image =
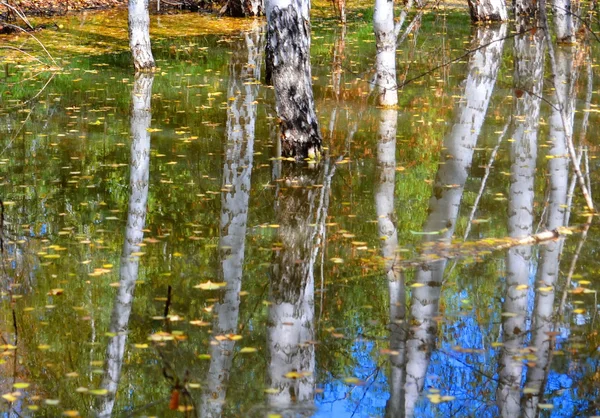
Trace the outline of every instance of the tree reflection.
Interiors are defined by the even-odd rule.
[[[449,242],[454,232],[463,192],[471,164],[473,153],[485,116],[501,62],[503,42],[506,32],[506,25],[493,28],[476,28],[472,47],[475,51],[469,60],[469,70],[465,86],[464,99],[459,103],[452,128],[445,137],[439,169],[437,173],[429,206],[429,215],[422,231],[433,235],[426,235],[424,247],[427,254],[427,242],[432,240]],[[441,259],[417,270],[415,277],[416,286],[412,292],[410,314],[410,325],[406,350],[405,416],[410,417],[414,416],[416,403],[423,388],[432,350],[435,344],[439,315],[439,304],[443,275],[447,259]]]
[[[546,229],[551,230],[565,225],[567,213],[567,205],[569,162],[566,140],[565,123],[572,125],[574,116],[574,89],[578,73],[574,65],[574,48],[567,46],[556,49],[555,82],[555,98],[550,119],[550,133],[551,147],[547,167],[549,178],[549,186],[547,214],[545,225]],[[525,385],[527,393],[522,400],[523,416],[530,417],[537,416],[537,408],[544,394],[553,348],[553,325],[555,292],[559,270],[559,263],[563,245],[563,239],[547,242],[540,249],[540,258],[536,279],[536,293],[532,324],[532,345],[535,350],[536,360],[528,370]],[[564,112],[565,120],[560,110]]]
[[[534,33],[527,32],[516,37],[514,41],[515,71],[514,70],[515,100],[509,137],[513,139],[510,151],[511,170],[508,203],[508,233],[510,237],[517,238],[529,236],[533,231],[533,221],[534,183],[537,153],[537,137],[542,89],[545,45],[543,31]],[[526,332],[527,305],[532,251],[532,246],[522,246],[509,249],[506,256],[506,283],[502,313],[503,346],[500,352],[498,371],[499,382],[496,397],[501,417],[514,417],[519,415],[524,343]],[[517,16],[517,21],[524,30],[523,17]]]
[[[327,214],[329,198],[328,194],[335,167],[327,160],[313,169],[285,164],[276,201],[276,220],[279,225],[278,232],[279,245],[275,253],[271,271],[267,334],[267,343],[269,355],[268,385],[270,389],[268,400],[270,410],[279,414],[311,414],[314,407],[315,384],[314,307],[314,269],[320,245],[324,236],[324,224]]]
[[[397,119],[398,115],[396,110],[388,109],[381,109],[379,116],[377,155],[378,169],[378,181],[375,196],[378,224],[378,234],[381,241],[381,250],[384,261],[384,269],[387,278],[389,293],[390,314],[389,318],[390,340],[390,391],[391,395],[386,407],[386,416],[391,417],[403,416],[404,406],[403,388],[405,380],[405,373],[406,324],[405,320],[406,312],[406,300],[404,276],[399,270],[395,269],[398,245],[398,238],[394,206],[394,201],[396,162],[395,156],[396,148]]]
[[[244,39],[231,57],[228,96],[234,98],[228,106],[227,136],[228,140],[224,160],[221,201],[220,233],[219,246],[221,265],[220,273],[222,281],[226,283],[224,292],[212,311],[215,313],[210,351],[210,363],[207,381],[207,388],[203,396],[201,417],[216,417],[221,416],[231,370],[235,341],[228,339],[219,340],[214,338],[225,334],[236,333],[238,329],[239,311],[244,258],[244,252],[253,159],[256,115],[256,99],[258,95],[258,86],[256,82],[260,76],[261,53],[265,37],[258,23],[251,31],[243,34]]]
[[[132,103],[130,129],[132,139],[130,161],[130,194],[128,208],[127,224],[121,259],[119,286],[114,300],[109,329],[111,336],[106,350],[105,373],[101,388],[108,390],[108,395],[99,399],[97,406],[97,417],[110,417],[113,410],[125,353],[129,321],[133,303],[135,285],[138,278],[139,258],[134,254],[140,251],[146,218],[149,184],[150,142],[151,107],[152,87],[154,76],[150,73],[141,73],[136,75],[131,97]]]

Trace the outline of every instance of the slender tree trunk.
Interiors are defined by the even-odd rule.
[[[506,34],[506,24],[492,29],[481,27],[477,28],[473,48],[477,51],[471,56],[464,97],[456,111],[455,123],[445,138],[440,167],[437,174],[430,203],[430,213],[424,227],[425,232],[443,232],[435,236],[436,240],[450,241],[454,231],[464,188],[470,168],[473,154],[493,90],[502,59],[503,40]],[[420,268],[416,273],[415,281],[423,286],[413,288],[411,300],[410,319],[411,326],[408,334],[405,394],[405,413],[408,418],[414,416],[416,403],[423,388],[432,350],[435,344],[442,280],[447,260],[443,259],[429,264],[427,269]],[[490,44],[485,48],[477,49],[482,45]]]
[[[321,137],[315,111],[310,64],[310,25],[309,14],[310,4],[308,0],[268,0],[266,4],[266,12],[268,24],[267,47],[267,68],[267,73],[271,72],[275,91],[277,112],[280,122],[282,151],[283,157],[293,157],[299,160],[319,157],[321,148]]]
[[[552,4],[554,17],[554,25],[558,43],[567,43],[567,44],[575,42],[575,31],[571,8],[572,8],[571,0],[552,0]]]
[[[129,41],[136,71],[152,70],[155,66],[154,58],[152,54],[149,30],[150,22],[148,6],[148,0],[129,0],[128,7]]]
[[[393,109],[381,109],[379,116],[378,141],[377,149],[378,167],[378,181],[375,196],[378,224],[378,232],[388,285],[390,309],[389,325],[390,333],[390,360],[391,366],[389,383],[390,387],[390,397],[386,405],[386,417],[403,417],[404,405],[404,398],[406,329],[406,292],[403,274],[394,268],[396,263],[398,244],[394,199],[395,186],[396,158],[397,111]]]
[[[533,234],[533,220],[534,182],[536,169],[537,147],[537,138],[542,90],[545,51],[544,32],[539,30],[534,36],[529,33],[515,37],[514,52],[515,71],[514,75],[515,91],[515,103],[510,135],[513,140],[511,147],[511,172],[508,207],[508,231],[510,237],[519,238]],[[523,365],[523,353],[526,331],[527,304],[529,289],[532,246],[509,248],[506,258],[506,287],[502,313],[510,313],[502,319],[503,345],[500,351],[498,370],[499,383],[496,395],[496,400],[502,417],[510,418],[519,416],[520,410],[521,385]],[[518,22],[524,17],[517,17]]]
[[[550,130],[549,135],[552,143],[547,166],[549,177],[549,199],[548,216],[545,227],[550,230],[563,226],[566,218],[569,171],[569,161],[564,122],[573,125],[575,96],[572,90],[576,82],[577,72],[573,65],[573,47],[559,47],[556,51],[556,87],[554,105],[550,119]],[[540,249],[540,259],[536,280],[537,287],[532,325],[532,346],[536,348],[536,361],[528,370],[525,385],[529,393],[522,398],[523,415],[528,418],[537,416],[538,412],[537,407],[544,395],[547,376],[549,369],[553,343],[551,335],[553,328],[555,291],[559,272],[559,264],[563,243],[563,239],[547,242]],[[560,106],[565,106],[564,113],[567,120],[563,122]]]
[[[212,337],[238,332],[239,311],[244,257],[244,252],[253,159],[253,149],[257,106],[255,101],[258,95],[258,85],[254,82],[260,78],[261,56],[264,42],[260,27],[256,26],[252,31],[244,34],[245,39],[235,51],[231,58],[228,96],[235,99],[229,102],[227,128],[228,138],[223,173],[221,201],[220,236],[219,242],[221,265],[220,277],[227,284],[221,299],[213,308],[215,315]],[[201,417],[220,417],[225,400],[232,364],[235,342],[229,339],[212,341],[210,348],[210,363],[208,375],[206,380],[207,388],[203,396]]]
[[[146,216],[149,185],[150,135],[148,131],[151,121],[151,103],[153,75],[149,74],[137,74],[135,80],[132,95],[132,102],[131,133],[132,137],[130,163],[130,192],[127,223],[125,238],[121,260],[119,286],[115,298],[112,311],[109,332],[115,335],[110,338],[106,352],[105,373],[101,388],[108,390],[108,395],[99,399],[97,406],[97,416],[103,418],[111,418],[125,354],[129,320],[132,308],[135,284],[138,278],[139,258],[131,255],[139,252],[143,237]]]
[[[505,0],[468,0],[469,8],[472,22],[487,22],[492,21],[499,22],[508,20],[508,14]]]
[[[377,53],[376,58],[376,70],[377,104],[383,106],[395,106],[398,101],[398,91],[396,77],[396,35],[394,25],[394,4],[393,0],[375,0],[375,5],[373,19],[373,24],[376,42]]]
[[[296,415],[298,405],[303,410],[310,411],[314,402],[315,386],[314,307],[314,268],[317,252],[314,247],[316,243],[320,207],[317,203],[319,196],[323,197],[320,189],[313,186],[322,182],[321,170],[300,170],[285,164],[284,169],[295,170],[286,175],[277,199],[277,220],[280,226],[278,230],[281,248],[276,252],[270,279],[269,318],[267,333],[269,352],[269,387],[276,392],[267,395],[271,412],[287,416]]]

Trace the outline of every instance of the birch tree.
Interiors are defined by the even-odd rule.
[[[134,63],[135,71],[145,71],[153,69],[156,65],[152,54],[149,30],[150,22],[148,4],[149,0],[129,0],[128,5],[128,17],[129,39],[130,47]]]
[[[573,43],[575,40],[575,33],[571,0],[552,0],[552,6],[554,18],[553,20],[558,43]]]
[[[319,157],[322,141],[315,110],[310,63],[310,0],[266,0],[266,11],[268,26],[266,59],[268,80],[270,74],[275,91],[277,114],[280,120],[280,139],[283,157],[293,157],[297,160]]]
[[[545,226],[547,230],[553,230],[564,225],[567,214],[567,203],[569,172],[569,160],[566,139],[565,123],[572,127],[575,107],[574,100],[576,96],[574,92],[577,76],[577,72],[573,64],[573,46],[557,47],[555,58],[555,98],[549,123],[550,127],[549,137],[552,142],[547,167],[549,178],[549,191],[548,214]],[[560,255],[562,251],[563,239],[548,242],[540,248],[540,259],[536,280],[537,285],[532,325],[532,346],[536,348],[536,360],[533,366],[528,369],[525,385],[528,392],[521,401],[524,417],[537,417],[537,408],[543,396],[552,353],[552,342],[551,333],[553,329],[555,292],[559,271]]]
[[[510,155],[511,165],[508,204],[508,233],[511,238],[521,238],[533,234],[533,222],[534,182],[536,169],[537,147],[537,137],[543,81],[543,73],[545,52],[544,31],[538,31],[532,35],[529,31],[514,38],[514,70],[515,100],[510,136],[514,140],[511,144]],[[520,412],[521,385],[523,365],[523,354],[526,331],[527,308],[532,251],[531,245],[508,249],[506,257],[506,280],[502,312],[509,314],[502,317],[503,346],[500,350],[498,369],[499,382],[496,397],[501,417],[517,417]],[[517,26],[525,18],[517,16]]]
[[[219,248],[221,264],[220,273],[221,281],[226,283],[223,295],[213,309],[215,315],[212,335],[215,337],[238,332],[239,313],[244,257],[246,231],[253,160],[253,150],[257,107],[255,101],[258,95],[258,86],[256,82],[260,77],[263,40],[260,28],[257,24],[252,30],[244,34],[244,38],[232,55],[229,67],[229,78],[228,97],[235,99],[229,102],[227,125],[227,143],[223,170]],[[233,359],[235,342],[227,338],[222,340],[216,339],[211,342],[209,372],[206,380],[207,388],[203,395],[201,417],[220,417],[225,400]]]
[[[376,60],[376,71],[375,82],[377,90],[377,104],[383,106],[395,106],[398,101],[398,93],[396,77],[396,40],[397,38],[394,26],[394,2],[390,0],[375,0],[373,23],[377,49]]]
[[[472,22],[490,22],[488,21],[502,22],[508,20],[508,14],[505,0],[468,0],[469,9]]]
[[[126,231],[121,260],[119,285],[112,309],[109,331],[112,335],[109,340],[106,352],[105,367],[105,372],[101,387],[108,391],[108,395],[100,398],[97,407],[97,416],[103,418],[111,418],[124,360],[129,320],[132,309],[135,285],[138,279],[139,257],[132,255],[140,251],[146,218],[149,184],[150,142],[150,135],[148,131],[151,121],[151,103],[153,75],[149,74],[138,74],[135,79],[132,95],[132,109],[130,129],[132,138],[130,161],[130,177],[129,181],[130,191]]]
[[[502,59],[503,40],[507,30],[506,25],[494,28],[477,27],[472,45],[475,51],[469,61],[469,69],[465,86],[464,99],[459,102],[453,126],[444,139],[441,162],[433,187],[433,194],[429,204],[430,212],[423,229],[426,232],[439,232],[434,239],[449,242],[453,236],[462,196],[471,165],[473,153],[488,107]],[[439,304],[443,275],[447,260],[442,259],[428,265],[427,269],[419,268],[415,276],[415,282],[422,285],[413,289],[411,298],[410,323],[406,352],[405,414],[408,418],[414,416],[415,406],[423,388],[432,350],[434,346],[438,325],[436,319],[439,315]],[[483,45],[489,45],[485,48],[478,48]]]

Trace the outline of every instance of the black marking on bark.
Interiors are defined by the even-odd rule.
[[[269,65],[272,69],[272,79],[276,94],[277,111],[280,122],[282,149],[282,155],[286,157],[293,157],[297,160],[302,160],[312,156],[317,156],[320,152],[322,141],[315,111],[312,84],[310,62],[310,26],[293,4],[283,9],[275,7],[270,15],[267,38],[267,80],[269,76]]]

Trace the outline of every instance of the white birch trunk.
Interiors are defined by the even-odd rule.
[[[511,146],[511,173],[508,206],[508,232],[510,237],[519,238],[533,234],[533,220],[534,184],[537,153],[537,136],[543,80],[545,45],[543,31],[539,31],[532,37],[529,33],[515,37],[514,55],[515,69],[514,79],[516,99],[510,136],[514,141]],[[499,381],[496,398],[501,417],[509,418],[518,416],[520,412],[521,387],[524,343],[526,334],[526,323],[532,250],[531,246],[509,248],[506,258],[506,287],[502,312],[515,316],[504,316],[502,321],[503,339],[503,346],[500,351],[498,370]]]
[[[148,0],[129,0],[128,7],[129,42],[136,72],[153,69],[155,65],[154,59],[152,54],[150,36],[149,30],[150,22],[148,6]]]
[[[258,86],[255,82],[260,78],[261,52],[264,44],[260,26],[256,26],[253,30],[245,34],[245,39],[241,48],[235,50],[231,58],[228,97],[235,99],[229,102],[227,128],[228,139],[224,162],[222,187],[221,204],[220,237],[219,243],[221,263],[221,280],[227,284],[221,299],[214,307],[213,337],[238,332],[239,311],[244,257],[245,241],[253,159],[253,149],[257,106],[255,101],[258,95]],[[234,351],[235,342],[228,339],[220,341],[216,340],[211,341],[210,352],[211,357],[207,380],[207,389],[203,395],[201,417],[220,417],[226,396]]]
[[[553,331],[555,290],[559,272],[559,264],[563,243],[563,238],[548,243],[540,247],[540,259],[536,280],[537,287],[532,325],[532,346],[536,348],[535,354],[537,358],[534,365],[528,369],[525,386],[531,393],[526,394],[522,401],[522,408],[525,417],[537,417],[537,407],[543,397],[552,354],[552,341],[549,333]],[[569,158],[566,143],[566,134],[559,106],[565,106],[564,113],[568,129],[573,126],[575,94],[571,91],[577,77],[577,72],[573,65],[573,48],[568,47],[556,49],[556,87],[554,105],[549,123],[550,127],[549,137],[553,141],[547,166],[549,177],[549,200],[548,215],[545,227],[548,231],[563,226],[566,218],[569,171]]]
[[[491,21],[498,22],[503,22],[508,20],[508,11],[504,0],[468,0],[469,8],[472,22],[487,22]]]
[[[398,101],[398,91],[396,77],[396,35],[394,25],[394,4],[393,0],[375,0],[373,23],[377,49],[376,60],[376,75],[375,79],[378,95],[377,100],[377,104],[383,106],[395,106]]]
[[[106,353],[105,373],[101,387],[108,390],[108,395],[99,399],[97,406],[97,416],[103,418],[111,417],[114,405],[124,359],[127,339],[129,320],[133,303],[135,284],[138,278],[139,258],[131,255],[140,251],[145,224],[149,186],[150,136],[148,129],[151,123],[151,103],[153,75],[149,74],[138,74],[135,79],[132,95],[132,112],[130,129],[132,137],[130,163],[130,193],[126,231],[121,260],[119,285],[114,302],[109,329],[110,333],[115,334],[109,341]]]
[[[464,98],[458,105],[455,122],[451,130],[445,137],[441,161],[433,189],[433,195],[430,201],[430,213],[424,227],[425,232],[441,232],[435,240],[450,241],[454,231],[463,192],[470,168],[474,149],[484,120],[502,59],[503,39],[506,34],[506,24],[493,29],[477,28],[473,49],[490,42],[488,47],[479,49],[471,56],[465,90]],[[424,286],[414,288],[412,292],[410,315],[411,326],[408,334],[405,394],[405,416],[410,417],[414,416],[415,406],[423,388],[432,350],[435,344],[437,325],[436,318],[439,314],[439,301],[446,260],[430,263],[427,269],[419,269],[414,280]]]
[[[558,43],[567,43],[567,44],[575,42],[575,32],[571,6],[571,0],[552,0],[553,13],[554,17],[553,18]]]
[[[275,92],[277,113],[280,120],[282,151],[283,157],[295,157],[298,161],[319,156],[321,148],[321,137],[315,110],[310,63],[310,0],[266,0],[266,12],[268,25],[267,38],[267,79],[271,75]]]

